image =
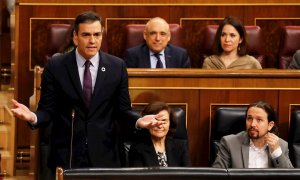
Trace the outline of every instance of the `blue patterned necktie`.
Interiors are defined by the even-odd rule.
[[[92,94],[92,80],[91,73],[89,69],[89,68],[91,64],[92,63],[88,60],[86,60],[85,65],[84,75],[83,80],[83,94],[86,107],[89,108],[90,103]]]
[[[157,68],[163,68],[163,66],[162,62],[160,58],[160,54],[159,53],[155,53],[154,55],[157,59],[156,69]]]

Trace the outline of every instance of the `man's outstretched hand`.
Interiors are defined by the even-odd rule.
[[[29,108],[15,100],[16,99],[12,99],[11,101],[13,105],[13,108],[11,110],[14,116],[20,119],[28,122],[33,123],[35,122],[35,117],[31,111],[30,112]]]

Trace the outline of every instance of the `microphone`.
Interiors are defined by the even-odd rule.
[[[75,116],[75,109],[72,109],[72,115],[71,113],[72,118],[72,122],[74,120]]]
[[[72,109],[71,116],[71,133],[70,148],[70,154],[69,167],[72,168],[72,164],[73,148],[73,139],[74,127],[75,113],[75,109]]]

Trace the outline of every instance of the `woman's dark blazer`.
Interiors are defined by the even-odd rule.
[[[145,142],[141,142],[134,144],[130,147],[129,156],[129,166],[134,167],[148,167],[159,166],[158,158],[156,153],[154,147],[153,143],[151,141],[147,141]],[[188,149],[186,140],[175,139],[171,138],[166,138],[166,146],[167,162],[169,167],[184,167],[191,166],[191,162],[190,162]]]

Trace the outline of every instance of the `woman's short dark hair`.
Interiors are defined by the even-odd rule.
[[[165,102],[159,101],[154,101],[145,106],[144,110],[143,110],[141,115],[143,116],[153,114],[158,114],[160,111],[165,110],[169,113],[170,126],[169,129],[168,136],[173,136],[176,128],[177,126],[177,121],[173,111]]]
[[[102,19],[99,15],[92,11],[86,11],[88,12],[84,12],[78,15],[75,20],[74,25],[74,30],[77,34],[78,33],[79,27],[80,24],[83,23],[92,23],[96,21],[99,21],[102,27],[103,27],[102,23]]]
[[[268,122],[274,121],[272,122],[274,122],[274,126],[273,127],[270,131],[271,132],[278,135],[278,122],[277,115],[273,107],[268,103],[264,101],[258,101],[256,102],[255,102],[249,105],[246,111],[246,115],[248,112],[249,108],[254,107],[260,108],[264,110],[267,114]]]
[[[227,18],[226,16],[222,22],[221,21],[218,28],[216,34],[214,41],[214,47],[213,49],[215,54],[220,55],[223,51],[223,49],[221,45],[221,38],[223,27],[226,25],[231,25],[236,29],[239,34],[242,41],[239,45],[238,51],[237,51],[239,56],[243,56],[247,54],[248,54],[248,41],[246,31],[244,26],[241,21],[237,18],[229,16]]]

